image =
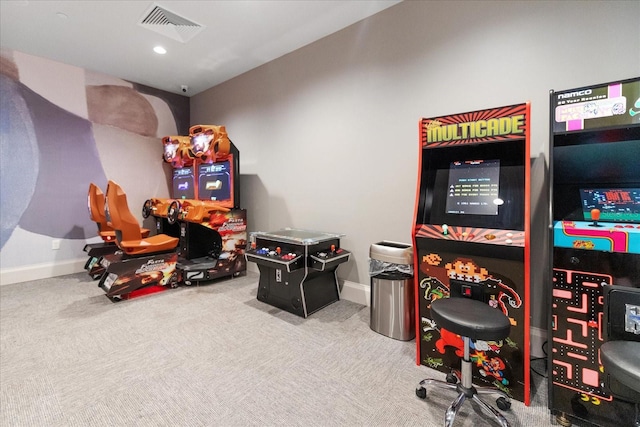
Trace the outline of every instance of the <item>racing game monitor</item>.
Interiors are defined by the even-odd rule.
[[[182,168],[177,168],[173,169],[172,192],[172,198],[177,199],[196,199],[196,191],[195,187],[196,183],[192,167],[184,167]]]
[[[215,201],[226,207],[234,207],[234,176],[232,155],[230,155],[227,159],[211,163],[198,164],[198,175],[199,199],[206,201]]]

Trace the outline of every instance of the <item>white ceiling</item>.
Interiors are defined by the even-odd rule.
[[[167,1],[163,0],[111,1],[95,0],[75,1],[0,0],[0,46],[106,74],[182,95],[181,85],[189,86],[186,95],[191,96],[342,29],[397,3],[402,0],[282,0]],[[155,4],[206,28],[185,43],[148,29],[138,24]],[[155,54],[152,49],[158,45],[163,46],[168,52],[164,55]],[[172,31],[173,27],[168,25],[163,29]]]

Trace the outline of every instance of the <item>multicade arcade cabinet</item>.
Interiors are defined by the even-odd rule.
[[[634,406],[612,394],[602,381],[602,364],[599,352],[608,325],[603,324],[604,299],[603,286],[640,288],[640,78],[550,93],[551,112],[550,161],[552,183],[553,255],[551,310],[549,330],[549,408],[563,426],[576,421],[604,426],[633,426]]]
[[[498,342],[472,341],[473,382],[479,385],[493,386],[528,405],[530,400],[529,351],[529,280],[530,275],[529,220],[530,158],[529,149],[530,107],[527,103],[499,108],[420,120],[420,157],[415,227],[413,232],[416,286],[417,363],[449,373],[460,369],[463,345],[461,337],[437,326],[430,315],[430,305],[434,300],[451,296],[466,297],[483,301],[508,316],[512,325],[510,337]]]
[[[339,265],[349,260],[350,252],[340,248],[340,239],[343,235],[313,231],[288,228],[273,232],[259,232],[252,234],[251,248],[246,251],[246,259],[257,264],[260,272],[259,285],[257,296],[258,300],[305,318],[328,305],[339,300],[339,287],[336,272]]]

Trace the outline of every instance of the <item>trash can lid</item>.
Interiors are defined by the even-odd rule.
[[[397,264],[413,264],[413,247],[407,244],[389,241],[385,240],[371,245],[370,250],[370,258],[385,262]]]

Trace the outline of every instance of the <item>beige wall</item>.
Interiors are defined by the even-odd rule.
[[[355,253],[351,261],[337,270],[341,279],[368,284],[368,250],[371,243],[384,239],[410,243],[416,192],[419,118],[456,113],[532,101],[532,156],[542,153],[548,158],[549,89],[561,90],[640,75],[639,2],[501,2],[405,1],[346,29],[191,98],[191,123],[224,124],[241,153],[242,205],[248,210],[250,230],[268,231],[288,226],[344,233],[343,246]]]

